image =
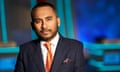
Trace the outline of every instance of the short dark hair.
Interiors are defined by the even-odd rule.
[[[51,3],[49,2],[39,2],[32,8],[31,13],[31,18],[33,18],[33,13],[36,8],[41,7],[47,6],[51,7],[54,11],[56,13],[57,13],[56,10],[55,6]]]

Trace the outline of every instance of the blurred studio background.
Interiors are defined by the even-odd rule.
[[[83,42],[84,46],[84,50],[83,51],[86,61],[87,67],[86,65],[87,71],[88,72],[120,72],[120,0],[0,0],[0,72],[13,72],[16,61],[16,57],[18,52],[19,52],[19,45],[36,38],[36,37],[35,33],[31,30],[30,21],[31,23],[30,13],[31,9],[37,2],[48,1],[52,3],[56,6],[58,14],[58,15],[61,19],[61,25],[59,29],[60,32],[63,36],[71,38],[76,39]]]

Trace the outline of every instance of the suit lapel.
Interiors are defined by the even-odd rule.
[[[70,49],[69,48],[65,46],[65,43],[64,38],[60,37],[60,39],[57,46],[54,58],[51,70],[51,72],[57,72],[57,70],[64,59],[66,54],[68,53],[66,52]]]
[[[34,63],[35,63],[36,67],[39,71],[40,72],[45,72],[45,70],[43,60],[41,51],[40,42],[38,39],[36,42],[35,41],[33,45],[34,51],[33,49],[33,54],[30,54],[34,56],[31,56]]]

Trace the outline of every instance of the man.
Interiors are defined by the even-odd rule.
[[[81,42],[74,40],[62,37],[59,33],[58,30],[59,25],[60,27],[60,20],[56,13],[55,7],[51,4],[46,2],[41,2],[43,3],[38,3],[32,10],[31,14],[32,20],[31,24],[33,29],[36,33],[38,37],[38,39],[37,40],[33,40],[24,44],[20,46],[20,51],[18,55],[17,61],[15,69],[15,72],[85,72],[85,61],[83,55],[83,46]],[[47,45],[49,42],[49,47]],[[50,49],[48,48],[50,47]],[[51,49],[51,51],[49,50]]]

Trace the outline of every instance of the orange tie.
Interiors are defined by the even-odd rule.
[[[45,47],[47,48],[48,52],[47,52],[46,65],[46,72],[50,72],[51,65],[52,63],[53,57],[51,49],[51,45],[48,41],[46,44],[45,42]]]

